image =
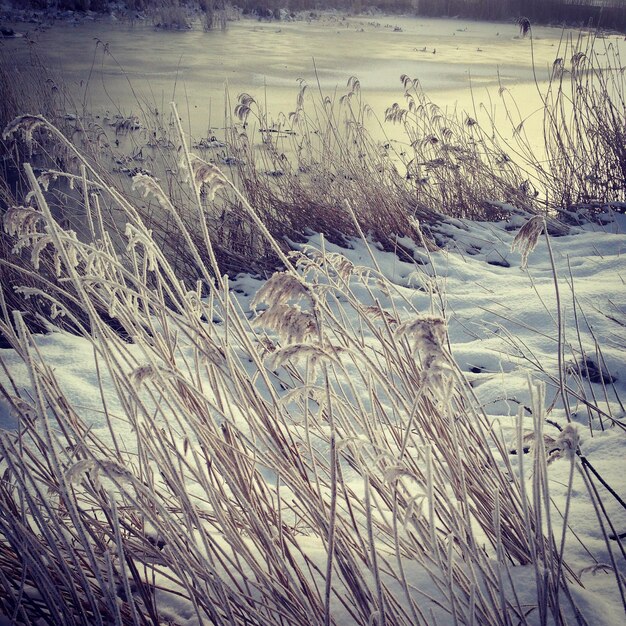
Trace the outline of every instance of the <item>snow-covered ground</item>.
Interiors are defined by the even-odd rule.
[[[151,507],[117,513],[126,517],[123,540],[104,531],[93,557],[124,579],[120,542],[141,564],[145,578],[151,577],[162,620],[173,624],[201,624],[200,613],[188,597],[200,604],[220,576],[235,597],[275,592],[306,608],[295,571],[304,571],[313,608],[322,605],[324,571],[329,561],[326,530],[334,473],[330,468],[335,445],[342,486],[336,511],[342,566],[330,563],[338,591],[328,599],[332,620],[340,626],[356,623],[351,602],[365,588],[363,606],[379,606],[374,577],[379,570],[387,595],[411,624],[410,594],[425,613],[422,624],[455,625],[445,599],[452,586],[467,603],[458,614],[472,614],[473,603],[494,608],[498,603],[480,596],[480,585],[498,570],[495,539],[485,531],[496,511],[489,510],[479,529],[480,505],[464,527],[457,493],[442,480],[464,454],[475,461],[472,446],[449,456],[414,413],[429,387],[451,374],[423,341],[438,345],[439,318],[445,318],[449,348],[460,373],[461,400],[440,392],[432,412],[458,411],[486,431],[505,481],[524,468],[528,494],[542,481],[533,473],[542,424],[556,543],[566,514],[565,562],[576,604],[590,625],[616,626],[625,622],[614,568],[625,575],[623,458],[626,452],[626,217],[612,209],[558,237],[539,238],[525,269],[513,239],[531,217],[510,209],[510,219],[496,223],[445,220],[441,224],[421,225],[426,236],[439,244],[433,252],[404,237],[394,252],[382,250],[375,242],[355,240],[348,249],[312,235],[296,257],[304,282],[291,281],[296,297],[280,292],[280,282],[242,274],[231,282],[228,298],[214,308],[185,294],[179,312],[149,321],[147,333],[129,274],[97,265],[108,253],[99,241],[86,251],[93,296],[126,303],[138,318],[124,320],[141,335],[138,341],[104,350],[98,340],[57,331],[34,337],[29,351],[0,350],[0,438],[18,456],[28,438],[46,448],[49,422],[32,416],[65,412],[72,442],[77,432],[94,445],[88,452],[56,442],[59,468],[24,454],[24,464],[34,474],[31,489],[40,489],[42,518],[34,504],[14,545],[29,535],[35,548],[46,528],[48,498],[64,524],[73,529],[53,488],[57,484],[80,491],[86,523],[98,528],[103,519],[97,474],[136,472],[188,536],[181,540],[177,528],[152,525],[160,520]],[[107,110],[134,113],[141,102],[163,110],[165,102],[184,93],[190,125],[198,133],[222,127],[222,101],[226,79],[232,94],[249,89],[274,113],[291,110],[300,77],[328,92],[341,91],[348,75],[359,76],[365,95],[379,115],[400,95],[398,76],[408,72],[442,104],[480,107],[482,87],[517,86],[517,102],[532,112],[537,95],[534,82],[546,80],[563,36],[561,29],[533,28],[535,69],[531,67],[530,41],[521,37],[515,24],[393,18],[392,22],[330,14],[320,20],[262,24],[248,19],[232,24],[227,32],[156,33],[148,24],[66,21],[35,33],[40,53],[69,83],[70,93],[103,116]],[[539,624],[536,569],[518,563],[507,569],[502,593],[513,608],[511,623]],[[238,478],[219,476],[220,468],[249,471],[264,480],[249,503],[263,508],[268,528],[251,522],[234,491]],[[591,475],[604,511],[599,522],[585,479],[578,470],[569,489],[571,466],[564,441],[575,436],[568,419],[581,437],[575,461]],[[393,536],[385,490],[396,489],[395,473],[415,490],[395,504],[404,507],[403,527]],[[264,559],[276,553],[274,533],[287,533],[294,561],[285,564],[284,580]],[[20,502],[20,474],[0,460],[0,496]],[[323,312],[329,325],[324,340],[317,344],[306,334],[320,323],[307,288],[328,299]],[[166,552],[176,549],[189,561],[161,568],[155,548],[164,529],[171,531]],[[19,65],[30,60],[31,47],[7,38],[3,49]],[[272,297],[305,327],[269,322]],[[210,457],[225,442],[244,459],[238,467]],[[207,495],[237,501],[231,519],[213,519],[218,506]],[[127,253],[143,260],[150,241],[139,234]],[[109,604],[128,611],[130,587],[116,590]],[[419,553],[421,534],[431,524],[434,552]],[[41,543],[41,568],[54,561],[54,545]],[[408,330],[417,317],[418,350],[409,352]],[[499,483],[485,475],[485,502],[494,505],[492,488]],[[359,616],[361,624],[383,624],[377,611]],[[308,482],[282,474],[303,464]],[[546,384],[545,406],[538,408],[536,380]],[[393,560],[403,560],[408,584],[403,588]],[[206,517],[185,517],[184,504],[193,503]],[[427,512],[436,485],[442,510]],[[334,378],[322,386],[320,362],[326,363]],[[0,560],[1,573],[17,579],[23,575]],[[26,583],[23,591],[32,598],[50,597]],[[461,544],[466,532],[484,551]],[[193,424],[175,421],[191,407]],[[81,541],[68,530],[67,552]],[[377,571],[369,550],[386,560]],[[607,44],[619,49],[623,39],[611,36]],[[483,505],[479,488],[470,499]],[[37,369],[25,364],[23,357],[39,362]],[[464,570],[466,555],[478,559]],[[324,623],[317,613],[309,623]],[[173,300],[180,296],[172,280]]]
[[[442,248],[430,253],[405,238],[397,254],[380,250],[375,243],[354,242],[350,249],[340,248],[313,236],[304,248],[309,251],[324,245],[326,254],[339,253],[353,264],[381,272],[396,288],[382,288],[374,276],[361,291],[364,305],[379,303],[388,314],[410,319],[413,310],[446,317],[452,354],[482,407],[504,439],[515,468],[520,457],[516,437],[516,418],[521,406],[525,433],[534,430],[529,379],[547,381],[545,441],[556,440],[568,419],[558,390],[561,383],[567,387],[571,418],[581,436],[580,452],[622,500],[626,499],[623,477],[626,448],[626,415],[623,404],[626,394],[626,221],[623,215],[606,213],[598,223],[572,227],[569,235],[550,239],[562,311],[564,334],[565,379],[560,382],[558,361],[559,329],[553,266],[545,237],[540,237],[523,270],[519,251],[510,251],[513,239],[526,218],[513,214],[508,222],[484,223],[451,220],[427,231]],[[58,380],[63,392],[96,435],[108,439],[106,413],[113,417],[114,428],[121,441],[133,442],[136,424],[125,415],[120,390],[112,387],[101,363],[96,367],[93,345],[85,339],[58,331],[35,337],[36,349]],[[575,474],[571,495],[565,561],[583,583],[572,591],[589,624],[611,626],[624,623],[624,612],[614,577],[607,568],[610,561],[603,536],[581,475]],[[2,350],[0,381],[10,391],[12,383],[22,390],[29,389],[27,368],[13,350]],[[265,282],[256,276],[240,275],[230,287],[248,319],[258,315],[253,299]],[[563,512],[570,463],[557,457],[549,466],[550,494],[556,511]],[[626,512],[614,495],[598,484],[601,499],[618,535],[626,531]],[[178,624],[195,624],[198,620],[189,604],[165,594],[162,601]],[[535,580],[530,571],[520,567],[513,579],[523,604],[533,605]],[[3,400],[0,406],[0,427],[13,432],[20,427]],[[324,567],[324,546],[311,542],[310,557]],[[333,617],[343,626],[352,623],[338,604]],[[454,623],[449,616],[435,612],[439,626]],[[436,597],[417,570],[410,575]],[[539,623],[537,613],[529,612],[529,623]],[[626,576],[626,563],[620,558],[617,565]],[[347,304],[342,312],[350,324],[350,308]],[[618,540],[613,537],[614,553],[619,555]],[[589,378],[579,376],[582,368]]]

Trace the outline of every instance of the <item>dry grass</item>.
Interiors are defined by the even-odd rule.
[[[419,624],[446,623],[505,624],[593,622],[577,611],[570,590],[580,583],[563,558],[568,519],[551,514],[547,463],[567,463],[581,471],[606,541],[608,565],[623,596],[617,565],[621,548],[596,486],[601,480],[578,451],[578,433],[569,424],[548,453],[542,444],[513,468],[502,438],[484,414],[447,349],[444,314],[434,293],[429,317],[416,310],[376,269],[358,267],[323,248],[290,254],[288,242],[313,229],[335,240],[365,232],[391,248],[402,234],[428,244],[418,226],[450,216],[498,217],[502,200],[533,213],[540,203],[524,184],[530,171],[547,186],[548,206],[565,201],[563,179],[573,203],[604,190],[607,203],[623,193],[619,141],[621,89],[616,72],[602,72],[591,82],[590,53],[567,78],[583,88],[573,131],[568,130],[564,82],[554,82],[546,102],[546,133],[553,166],[539,170],[531,153],[522,168],[505,158],[500,144],[471,117],[442,113],[409,78],[403,78],[406,106],[391,106],[387,117],[405,129],[406,145],[373,141],[357,78],[351,78],[346,93],[335,102],[302,86],[293,114],[273,121],[251,96],[240,96],[227,138],[231,170],[215,165],[210,149],[191,155],[177,110],[170,117],[144,107],[140,121],[162,166],[157,178],[139,173],[127,181],[109,176],[113,148],[100,145],[99,130],[79,121],[72,139],[44,119],[60,115],[34,88],[24,93],[6,72],[5,122],[29,102],[35,115],[20,117],[2,140],[16,167],[26,160],[25,175],[3,189],[3,240],[0,332],[25,363],[29,390],[9,378],[0,391],[19,423],[17,431],[0,433],[0,612],[19,623],[84,624],[157,624],[173,618],[163,606],[183,600],[191,617],[219,624]],[[98,408],[103,428],[94,428],[92,411],[73,403],[30,337],[34,316],[84,336],[92,346],[103,392]],[[566,351],[584,355],[558,323],[559,377],[554,380],[567,407],[572,398],[588,407],[590,428],[616,422],[601,401],[582,392],[589,361],[582,359],[577,390],[565,379]],[[228,271],[283,266],[256,296],[257,313],[243,311],[229,290]],[[535,439],[542,442],[545,413],[542,386],[532,386]],[[579,153],[614,164],[600,171],[602,184],[584,178]],[[513,592],[517,575],[527,570],[535,578],[535,597],[521,599]],[[529,254],[544,221],[536,216],[516,240]],[[134,143],[139,136],[120,118],[118,135]],[[518,450],[527,443],[519,416]],[[79,234],[72,229],[74,215],[84,216]]]
[[[401,236],[418,237],[413,220],[417,219],[428,237],[428,226],[452,216],[495,220],[508,215],[507,203],[526,212],[546,215],[553,233],[567,230],[553,219],[558,212],[568,221],[582,203],[591,208],[624,201],[624,87],[621,61],[613,47],[596,53],[597,41],[582,37],[577,42],[563,42],[563,59],[571,54],[575,67],[559,61],[543,98],[546,154],[538,154],[524,132],[524,112],[518,112],[505,89],[500,93],[514,131],[514,140],[503,140],[504,133],[485,112],[464,113],[442,110],[421,91],[418,81],[402,76],[404,103],[388,107],[385,123],[377,121],[362,97],[359,80],[351,76],[344,94],[329,98],[319,88],[302,83],[291,113],[272,114],[252,95],[240,94],[234,107],[227,96],[223,141],[187,139],[206,161],[222,165],[284,251],[307,232],[320,232],[334,242],[363,232],[391,250]],[[193,196],[181,182],[172,134],[175,121],[156,106],[137,101],[137,117],[119,116],[102,129],[85,109],[69,124],[62,116],[78,109],[65,99],[51,110],[42,111],[49,119],[65,123],[65,132],[90,155],[90,162],[128,173],[147,167],[158,178],[198,248],[202,248]],[[251,268],[260,272],[275,267],[276,257],[238,198],[218,191],[217,198],[208,198],[206,188],[200,190],[208,228],[221,267],[232,274]],[[193,275],[194,261],[171,213],[149,197],[143,203],[131,188],[131,178],[106,176],[107,189],[114,187],[132,201],[178,274]],[[74,154],[60,146],[34,143],[39,155],[35,165],[79,173]],[[5,74],[8,107],[3,122],[20,112],[19,103],[34,99],[32,112],[39,112],[37,91],[23,93],[30,80],[17,82]],[[393,124],[400,140],[384,140],[386,124]],[[109,212],[105,223],[113,229],[121,218]],[[107,47],[95,50],[114,59]],[[59,210],[68,203],[66,198],[59,199]],[[18,204],[24,192],[13,195]],[[76,211],[66,211],[68,221]]]
[[[447,215],[477,219],[493,219],[503,215],[498,209],[497,202],[505,202],[530,211],[535,211],[535,200],[526,186],[527,176],[522,168],[514,162],[494,138],[492,133],[486,132],[474,118],[465,113],[443,111],[422,92],[418,81],[405,75],[401,77],[406,105],[402,107],[396,103],[386,110],[386,120],[403,125],[408,144],[402,156],[407,175],[413,186],[415,195],[421,204],[439,207]]]
[[[421,315],[376,269],[356,267],[340,255],[310,249],[287,257],[261,216],[216,166],[201,162],[189,152],[179,124],[176,148],[182,153],[180,181],[187,185],[201,233],[194,237],[156,180],[134,179],[170,213],[193,261],[197,283],[181,279],[132,204],[107,184],[88,160],[82,160],[85,209],[93,236],[82,242],[54,219],[41,182],[27,163],[24,169],[32,190],[27,207],[8,212],[5,221],[34,263],[45,254],[63,291],[32,294],[77,326],[91,345],[105,393],[99,407],[103,428],[92,427],[92,411],[74,404],[38,351],[21,314],[2,305],[0,329],[23,360],[28,374],[29,392],[10,381],[1,387],[3,398],[20,421],[17,431],[0,433],[0,611],[19,622],[69,624],[157,624],[175,618],[163,607],[180,601],[196,620],[220,624],[430,624],[435,623],[526,624],[534,618],[513,590],[516,573],[525,566],[536,576],[536,597],[530,599],[541,619],[574,624],[571,587],[580,584],[565,563],[558,539],[566,533],[567,523],[551,516],[545,450],[535,447],[530,488],[523,463],[513,469],[504,441],[483,412],[447,349],[446,326],[433,300],[431,316]],[[253,322],[234,299],[215,253],[202,194],[207,185],[238,203],[285,267],[258,292]],[[117,250],[102,225],[98,196],[107,193],[127,221],[124,249]],[[25,117],[15,123],[14,132],[30,131],[35,123],[62,143],[67,141],[41,118]],[[540,386],[533,390],[535,427],[541,435],[544,400]],[[563,438],[563,456],[576,465],[570,439]],[[111,317],[132,341],[129,345],[109,326]],[[78,309],[88,316],[88,329],[75,314]]]
[[[577,36],[564,38],[557,52],[548,86],[544,88],[537,85],[543,108],[543,131],[545,154],[539,154],[526,133],[525,125],[526,112],[520,112],[505,89],[501,89],[502,100],[514,130],[514,141],[511,148],[517,161],[523,164],[534,186],[541,192],[542,202],[552,210],[560,212],[560,217],[565,221],[575,220],[577,210],[585,208],[593,210],[611,204],[617,208],[626,201],[626,138],[624,134],[626,123],[626,84],[624,78],[624,66],[617,47],[593,33],[581,33]]]
[[[72,136],[71,123],[62,118],[66,112],[73,110],[72,104],[66,94],[60,81],[54,79],[53,75],[44,68],[33,53],[29,67],[18,68],[3,53],[0,57],[0,80],[3,96],[0,103],[0,124],[4,128],[27,108],[31,112],[55,120],[67,136]],[[24,177],[21,164],[26,160],[38,167],[42,166],[56,169],[71,166],[67,158],[67,152],[56,142],[47,142],[47,136],[37,136],[27,141],[8,139],[0,136],[0,148],[3,158],[1,163],[2,173],[0,177],[0,215],[4,216],[9,206],[21,204],[28,193],[29,187]],[[16,256],[12,252],[15,240],[3,230],[0,234],[0,275],[2,279],[1,287],[5,299],[11,308],[21,306],[15,299],[14,289],[18,287],[45,288],[53,273],[43,263],[37,273],[24,255]],[[26,318],[31,329],[44,329],[47,315],[36,302],[32,301]],[[66,194],[62,195],[52,202],[56,217],[62,222],[71,216],[64,210]]]

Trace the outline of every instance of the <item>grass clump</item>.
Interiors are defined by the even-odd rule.
[[[608,205],[622,211],[626,196],[626,154],[623,129],[626,122],[626,90],[623,79],[624,67],[618,48],[595,35],[581,33],[577,36],[562,39],[546,88],[537,87],[542,105],[544,154],[540,153],[526,133],[527,116],[520,111],[506,89],[502,87],[500,91],[507,116],[513,128],[513,141],[506,142],[515,160],[522,165],[543,203],[553,211],[559,212],[565,221],[571,221],[579,209],[587,209],[590,214]],[[531,24],[526,20],[519,25],[532,35]],[[493,130],[501,139],[503,134],[494,126]]]
[[[224,139],[188,140],[206,162],[219,164],[250,204],[283,252],[309,232],[321,232],[331,241],[343,242],[363,232],[388,249],[400,250],[403,236],[434,246],[432,227],[448,218],[497,219],[508,217],[512,209],[545,215],[553,233],[566,230],[554,217],[572,220],[582,211],[589,213],[626,201],[622,128],[625,119],[623,86],[617,79],[621,67],[618,55],[595,55],[593,38],[564,45],[585,69],[555,73],[543,97],[547,159],[538,154],[526,136],[524,126],[505,90],[501,94],[515,131],[513,140],[506,139],[490,118],[442,110],[423,93],[417,81],[402,76],[404,103],[388,107],[385,122],[378,122],[362,97],[359,80],[351,76],[344,93],[331,98],[302,81],[292,113],[274,117],[250,94],[240,94],[235,107],[227,106]],[[110,189],[130,200],[177,274],[195,281],[197,261],[190,251],[195,247],[204,263],[213,267],[203,244],[202,222],[206,227],[219,267],[232,274],[245,270],[270,271],[281,261],[237,195],[202,184],[199,199],[203,207],[202,220],[194,207],[197,199],[181,181],[181,164],[172,132],[177,121],[146,103],[138,103],[138,116],[119,116],[106,124],[70,102],[56,82],[40,78],[17,80],[6,64],[1,77],[8,96],[3,102],[2,120],[7,124],[19,113],[22,104],[52,120],[87,153],[103,178],[103,192],[98,198],[104,226],[117,250],[123,245],[124,218]],[[3,141],[5,174],[4,207],[22,204],[30,188],[20,172],[19,163],[29,159],[36,167],[73,174],[76,178],[48,176],[52,213],[86,241],[93,236],[83,207],[82,176],[76,154],[62,142],[50,140],[48,134],[35,132],[32,143]],[[139,171],[157,177],[178,217],[161,201],[132,189],[131,175]],[[9,253],[13,243],[3,234],[5,299],[13,300],[12,288],[25,277]],[[54,284],[56,279],[43,258],[39,275]],[[394,125],[397,139],[384,139],[388,123]],[[574,118],[567,113],[571,98],[577,98]],[[194,246],[181,233],[179,221],[183,223]],[[143,170],[146,157],[154,171]],[[24,86],[33,83],[40,87],[24,91]],[[30,325],[43,312],[35,310]],[[130,174],[117,176],[107,169]]]
[[[626,119],[620,58],[612,47],[597,53],[598,39],[581,36],[577,41],[564,41],[549,84],[542,93],[545,155],[525,135],[525,113],[518,111],[505,88],[500,93],[512,131],[512,139],[487,111],[460,112],[440,109],[421,89],[418,81],[402,75],[403,102],[390,105],[383,121],[377,120],[362,96],[359,78],[350,77],[344,93],[330,97],[302,81],[291,113],[272,115],[253,94],[241,93],[233,107],[227,93],[223,137],[187,138],[205,162],[219,165],[251,205],[283,252],[310,232],[322,233],[332,242],[342,242],[363,232],[387,249],[401,250],[402,236],[434,246],[436,225],[449,218],[506,219],[514,211],[545,216],[552,232],[566,232],[568,222],[603,211],[608,206],[620,211],[626,199],[623,130]],[[196,262],[173,214],[150,194],[142,198],[132,187],[132,174],[140,172],[157,178],[205,263],[212,266],[204,251],[202,229],[193,194],[181,181],[181,164],[172,133],[177,121],[148,103],[137,101],[137,115],[117,116],[107,122],[91,118],[86,107],[75,107],[59,92],[52,98],[31,103],[31,111],[42,112],[88,153],[90,163],[99,166],[105,184],[130,200],[177,274],[195,280]],[[204,219],[220,267],[231,274],[252,269],[261,272],[272,270],[280,260],[238,196],[204,185],[199,190]],[[23,143],[22,154],[8,160],[14,182],[5,205],[21,203],[29,188],[16,165],[25,158],[39,167],[81,175],[75,153],[44,135],[34,137],[34,160]],[[50,199],[55,217],[63,216],[82,239],[90,237],[75,191],[53,180],[54,201]],[[3,73],[8,95],[2,120],[7,123],[19,112],[20,102],[36,97],[37,89],[26,95],[8,71]],[[125,222],[114,201],[102,202],[106,228],[119,248]],[[19,144],[3,144],[8,155]],[[565,67],[563,59],[569,57],[577,64]],[[56,84],[38,80],[43,89]]]

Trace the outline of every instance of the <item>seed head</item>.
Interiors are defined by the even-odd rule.
[[[518,249],[521,255],[521,269],[526,269],[528,258],[530,254],[535,248],[545,225],[545,219],[541,216],[535,216],[527,222],[517,233],[511,245],[511,251]]]
[[[556,440],[555,444],[559,449],[561,457],[569,458],[570,459],[574,457],[579,446],[580,440],[580,435],[576,424],[568,423],[562,430]]]
[[[275,331],[284,342],[289,344],[294,343],[306,343],[309,338],[318,334],[318,326],[315,317],[310,313],[304,311],[297,305],[276,304],[272,306],[258,316],[254,322],[254,326],[262,326]]]
[[[305,282],[296,275],[286,272],[276,272],[271,276],[259,290],[252,301],[252,306],[256,307],[259,303],[264,302],[270,307],[277,305],[282,305],[291,301],[294,302],[303,301],[313,305],[313,300],[310,292]]]
[[[170,202],[165,193],[159,184],[157,179],[152,176],[138,172],[133,178],[132,183],[132,189],[142,193],[143,197],[150,195],[154,196],[162,206],[168,206]]]
[[[45,117],[26,114],[17,117],[9,124],[5,128],[2,135],[3,140],[8,140],[18,133],[22,133],[27,143],[31,142],[33,138],[33,134],[36,129],[41,126],[45,126],[47,123]]]

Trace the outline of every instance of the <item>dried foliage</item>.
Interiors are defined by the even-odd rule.
[[[565,221],[573,220],[578,209],[587,208],[591,214],[607,205],[622,211],[626,198],[626,86],[624,80],[624,66],[618,48],[593,33],[580,32],[577,37],[565,36],[557,52],[547,88],[537,85],[543,108],[543,142],[546,154],[540,154],[525,132],[524,118],[506,89],[501,88],[502,101],[515,131],[512,147],[545,205],[558,212]],[[495,127],[493,131],[501,136]]]
[[[526,222],[516,235],[511,245],[511,251],[518,249],[521,255],[521,268],[524,269],[527,267],[528,258],[530,254],[536,247],[539,238],[545,227],[545,219],[541,216],[535,216]]]
[[[425,316],[375,269],[356,267],[339,255],[305,251],[286,257],[260,217],[217,167],[195,167],[179,125],[179,143],[188,171],[187,184],[199,215],[205,214],[201,185],[219,180],[236,198],[285,266],[259,293],[252,322],[232,295],[213,255],[208,228],[201,229],[198,244],[181,219],[177,223],[200,281],[192,284],[178,275],[132,203],[108,186],[88,160],[82,160],[84,188],[95,186],[114,199],[128,224],[119,249],[99,230],[83,242],[55,221],[43,187],[28,163],[24,167],[31,190],[26,206],[14,208],[6,218],[19,247],[33,255],[42,244],[55,261],[60,297],[74,305],[63,310],[91,344],[104,392],[98,407],[102,427],[95,427],[93,408],[75,405],[39,352],[19,310],[10,314],[2,299],[0,330],[23,361],[31,391],[10,382],[0,387],[3,399],[20,423],[16,431],[0,433],[0,611],[19,622],[69,624],[158,624],[176,619],[163,607],[181,605],[199,622],[249,625],[354,624],[423,625],[437,623],[528,624],[528,609],[510,589],[515,566],[529,566],[536,576],[536,608],[543,624],[576,613],[570,590],[579,583],[564,561],[555,519],[551,519],[545,446],[535,446],[530,494],[523,462],[514,468],[501,437],[480,407],[448,351],[445,322],[441,315]],[[577,432],[565,429],[555,444],[573,469],[579,462]],[[542,442],[545,417],[543,387],[533,389],[535,433]],[[94,225],[102,223],[98,203],[86,195],[84,208]],[[168,204],[154,183],[140,177],[137,182]],[[113,318],[131,345],[109,326]],[[75,317],[78,310],[89,319],[84,325]],[[338,313],[347,307],[354,324]],[[520,450],[524,438],[519,418]]]

